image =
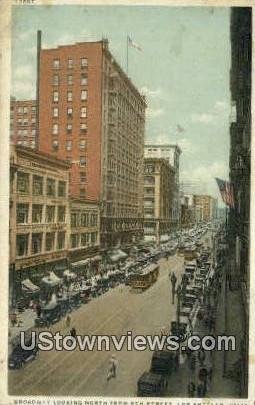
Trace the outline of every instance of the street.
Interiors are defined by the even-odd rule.
[[[9,394],[14,395],[74,395],[135,396],[137,380],[143,372],[149,370],[152,353],[148,350],[139,352],[135,351],[128,352],[126,349],[116,353],[118,363],[117,372],[117,377],[107,382],[107,376],[109,360],[113,353],[104,351],[82,352],[78,350],[72,352],[58,351],[40,352],[37,359],[20,370],[9,371]],[[117,337],[130,331],[135,335],[159,335],[162,327],[169,327],[171,321],[176,319],[176,305],[171,304],[171,288],[168,276],[170,271],[174,271],[179,281],[183,268],[183,258],[176,255],[167,259],[161,259],[159,277],[156,283],[142,293],[131,291],[129,286],[120,286],[93,300],[88,305],[83,305],[76,311],[71,314],[72,324],[76,329],[78,334],[99,335],[116,335]],[[69,334],[69,330],[65,327],[64,319],[51,328],[52,333],[58,331]]]

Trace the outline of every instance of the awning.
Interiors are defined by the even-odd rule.
[[[119,249],[118,249],[114,251],[109,255],[109,257],[112,262],[116,262],[122,259],[123,259],[127,258],[128,255],[126,253]]]
[[[61,279],[60,278],[56,276],[54,272],[50,272],[50,275],[42,278],[42,282],[49,286],[53,287],[59,285],[61,281]]]
[[[27,278],[28,279],[26,279],[21,282],[22,286],[22,290],[26,292],[30,292],[31,293],[36,292],[40,290],[40,288],[34,284],[33,284],[31,280]]]
[[[90,259],[87,259],[79,261],[72,263],[71,262],[71,266],[72,268],[83,267],[89,264],[90,263]]]
[[[169,236],[167,235],[161,235],[160,238],[161,243],[162,242],[166,242],[169,241]]]
[[[102,260],[102,256],[101,255],[97,255],[97,256],[91,258],[90,260],[93,262],[97,261],[101,261]]]
[[[76,274],[72,272],[71,273],[69,269],[67,269],[63,272],[64,276],[65,276],[73,279],[76,278]]]

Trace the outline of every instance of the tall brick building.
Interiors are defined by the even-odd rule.
[[[36,146],[36,100],[16,100],[13,96],[11,99],[10,125],[10,138],[11,143],[16,144],[22,146],[29,147],[34,149]]]
[[[146,105],[145,101],[110,53],[107,39],[97,42],[86,42],[40,51],[39,96],[39,150],[50,153],[59,158],[71,162],[70,192],[73,197],[91,199],[101,202],[101,242],[103,246],[129,242],[142,237],[143,229],[143,155]]]

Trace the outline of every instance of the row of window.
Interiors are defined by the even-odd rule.
[[[80,95],[80,100],[82,101],[86,101],[88,97],[88,91],[86,90],[81,90]],[[59,100],[59,91],[55,90],[54,92],[53,90],[53,102],[58,102]],[[72,102],[73,100],[73,92],[71,91],[67,91],[67,102]]]
[[[52,127],[52,134],[54,135],[58,135],[59,133],[59,125],[58,123],[54,123]],[[87,124],[85,123],[80,123],[80,132],[82,133],[86,133],[87,131]],[[70,123],[69,122],[66,126],[66,132],[69,134],[71,134],[73,129],[73,125]],[[87,117],[85,116],[87,115],[83,115],[83,117]],[[86,110],[85,109],[85,114],[86,114]]]
[[[88,65],[88,59],[85,57],[81,57],[80,60],[80,67],[82,68],[86,68]],[[70,58],[68,58],[67,61],[67,67],[70,69],[74,67],[77,62]],[[53,62],[53,68],[55,69],[59,69],[61,67],[60,60],[61,59],[54,59]]]
[[[19,114],[26,114],[30,112],[30,107],[26,107],[28,106],[22,107],[21,106],[17,108],[18,115]],[[34,113],[36,112],[36,106],[31,106],[31,112]],[[13,112],[13,109],[12,110]]]
[[[28,120],[28,118],[18,118],[17,121],[18,125],[27,126],[31,123],[33,126],[36,122],[36,118],[34,117],[32,117],[31,120]],[[13,123],[12,119],[11,121],[11,125]]]
[[[75,248],[88,246],[92,246],[96,244],[97,243],[98,233],[96,232],[92,232],[94,233],[87,233],[75,234],[71,234],[71,238],[70,239],[71,243],[71,247],[72,249]]]
[[[52,206],[50,205],[45,207],[45,221],[43,214],[43,204],[32,204],[32,223],[64,223],[66,219],[66,206]],[[29,203],[18,203],[16,210],[16,220],[17,224],[29,224]],[[57,216],[56,214],[57,211]]]
[[[57,250],[61,250],[65,249],[66,241],[66,232],[60,231],[62,232],[50,232],[46,233],[45,238],[45,248],[43,251],[43,233],[33,233],[31,237],[31,255],[39,254],[40,253],[53,251]],[[73,248],[93,246],[97,243],[98,235],[97,231],[92,233],[72,234],[70,237],[71,248]],[[16,257],[24,257],[28,255],[29,243],[29,234],[20,234],[16,236]]]
[[[67,140],[65,143],[65,147],[66,151],[72,151],[73,147],[73,143],[72,140]],[[52,143],[52,150],[54,151],[58,151],[59,149],[59,141],[57,140],[53,140]],[[86,148],[86,140],[82,139],[79,142],[79,149],[81,150],[85,150]],[[81,159],[84,163],[84,158],[82,155]],[[82,164],[85,165],[85,164],[86,163]]]
[[[29,147],[33,149],[35,148],[35,141],[33,140],[29,141],[23,140],[18,140],[17,142],[17,146],[18,145],[26,147]]]
[[[58,185],[56,180],[47,177],[46,182],[46,195],[51,197],[55,197],[57,192],[57,197],[66,197],[66,181],[58,181]],[[28,173],[22,172],[17,172],[17,192],[24,193],[29,193],[30,181],[30,177]],[[32,186],[32,195],[44,195],[44,178],[41,176],[33,175]]]
[[[58,232],[56,237],[54,232],[50,232],[46,233],[45,242],[45,251],[54,251],[55,249],[60,250],[65,249],[66,232]],[[29,234],[20,234],[16,236],[16,253],[17,257],[23,257],[28,255],[29,238]],[[43,233],[33,233],[31,243],[31,253],[32,255],[41,253],[43,248],[42,244],[43,238]],[[56,240],[56,248],[55,245],[55,238]]]
[[[88,78],[87,74],[81,74],[81,76],[79,77],[80,83],[80,85],[87,85],[88,82]],[[60,76],[56,74],[53,75],[52,83],[54,86],[58,86],[60,83]],[[74,79],[73,75],[69,75],[71,74],[67,75],[67,85],[73,85],[74,81]]]
[[[36,134],[36,130],[34,129],[31,130],[31,133],[29,130],[25,129],[26,130],[20,130],[20,128],[17,132],[17,135],[20,136],[35,136]]]
[[[97,226],[98,222],[98,215],[93,213],[71,213],[71,227],[80,227],[78,226],[87,227],[93,227]]]

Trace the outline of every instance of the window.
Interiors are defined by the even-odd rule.
[[[87,90],[82,90],[81,93],[81,100],[83,101],[87,100]]]
[[[42,195],[43,193],[43,177],[35,175],[33,175],[33,195]]]
[[[91,244],[94,245],[96,244],[97,240],[97,234],[98,233],[95,232],[91,233]]]
[[[86,146],[86,142],[83,138],[81,141],[80,139],[80,145],[79,143],[80,150],[84,150]]]
[[[32,235],[32,254],[37,254],[41,252],[42,248],[42,233],[35,233],[33,234]]]
[[[86,118],[87,116],[87,107],[81,107],[81,118]]]
[[[36,118],[34,117],[32,117],[31,122],[33,124],[37,123],[36,122]]]
[[[73,98],[72,95],[72,91],[68,91],[67,94],[67,101],[70,102],[71,102]]]
[[[55,86],[59,85],[59,75],[54,75],[53,78],[53,85]]]
[[[59,100],[59,95],[58,91],[54,91],[53,94],[53,102],[58,102]]]
[[[46,222],[49,223],[54,223],[55,221],[55,206],[47,206],[46,209]]]
[[[88,66],[88,59],[84,57],[82,57],[81,60],[81,67],[83,68]]]
[[[86,227],[90,226],[89,225],[89,214],[87,213],[82,213],[81,216],[81,226]]]
[[[80,197],[83,198],[85,197],[85,188],[81,188],[80,191]]]
[[[80,172],[80,182],[82,183],[86,182],[86,172]]]
[[[26,125],[24,126],[28,125],[28,119],[26,118],[24,118],[23,123],[23,125]]]
[[[81,236],[81,246],[86,246],[88,242],[89,238],[89,234],[85,233],[82,233]]]
[[[59,115],[59,111],[58,107],[54,107],[53,110],[53,117],[58,117]]]
[[[55,232],[48,232],[50,233],[46,233],[45,245],[45,249],[46,251],[50,251],[54,250],[55,234]]]
[[[82,133],[86,133],[87,131],[87,124],[85,123],[81,123],[80,126],[80,132]]]
[[[57,236],[57,249],[60,250],[65,248],[65,232],[59,232]]]
[[[31,130],[31,135],[34,136],[36,135],[36,130],[34,129]]]
[[[66,195],[66,182],[62,181],[59,181],[58,184],[58,196],[61,197],[65,197]]]
[[[23,143],[23,141],[22,140],[18,140],[17,143],[18,145],[22,145]]]
[[[81,85],[87,85],[87,75],[86,74],[82,74],[81,77]]]
[[[72,85],[73,83],[73,76],[72,75],[68,75],[67,79],[67,83],[68,85]]]
[[[31,142],[31,148],[34,149],[35,147],[35,141],[33,139]]]
[[[53,62],[53,68],[55,69],[59,69],[60,67],[60,60],[58,59],[54,59]]]
[[[68,68],[73,68],[73,59],[68,59]]]
[[[23,136],[27,136],[28,134],[28,130],[23,130]]]
[[[57,140],[53,140],[52,145],[52,150],[54,151],[58,151],[59,147],[59,142]]]
[[[79,246],[79,234],[71,234],[71,248],[75,248]]]
[[[33,204],[32,207],[32,223],[40,223],[42,222],[42,218],[43,206],[40,204]]]
[[[32,113],[35,113],[36,111],[36,106],[32,106],[31,109]]]
[[[27,224],[28,222],[28,218],[29,204],[17,204],[16,219],[17,224]]]
[[[85,156],[80,156],[80,166],[85,166],[86,164],[86,160]]]
[[[73,111],[74,110],[70,107],[68,108],[67,109],[67,115],[68,117],[72,117]]]
[[[18,124],[21,125],[22,125],[23,120],[21,119],[23,118],[18,118]]]
[[[26,256],[28,253],[28,239],[29,235],[27,234],[18,234],[16,238],[16,253],[17,257],[19,257]]]
[[[58,206],[58,222],[65,222],[65,210],[66,210],[65,206]]]
[[[79,217],[78,213],[71,213],[71,227],[75,227],[79,226]]]
[[[28,107],[24,107],[23,109],[23,113],[26,114],[28,113]]]
[[[17,191],[21,193],[29,193],[29,175],[28,173],[18,172],[17,175]]]
[[[47,179],[47,196],[55,196],[55,180],[48,178]]]
[[[67,133],[70,134],[72,133],[72,125],[73,124],[69,123],[67,125]]]
[[[97,226],[98,218],[97,214],[91,214],[91,224],[89,224],[93,227]]]
[[[18,113],[21,114],[23,113],[23,108],[22,107],[18,107]]]
[[[66,149],[67,151],[71,151],[72,149],[72,142],[73,141],[70,140],[66,141]]]
[[[58,133],[58,124],[54,123],[56,124],[53,124],[52,130],[52,134],[55,135],[59,134]]]

